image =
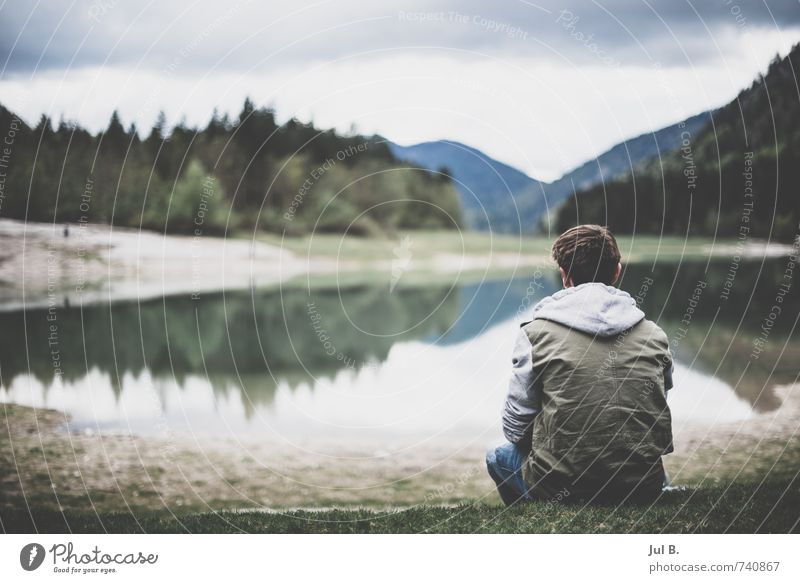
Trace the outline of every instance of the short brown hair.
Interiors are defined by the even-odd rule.
[[[552,249],[552,257],[571,279],[574,285],[590,282],[600,282],[609,285],[613,285],[617,267],[621,257],[616,240],[608,228],[598,225],[579,225],[566,231],[555,240]]]

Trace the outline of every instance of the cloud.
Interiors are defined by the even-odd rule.
[[[361,133],[377,133],[404,144],[447,138],[470,144],[541,179],[551,180],[624,139],[669,124],[732,99],[763,68],[781,39],[776,36],[762,38],[761,58],[715,65],[698,65],[690,69],[675,67],[609,67],[597,61],[582,67],[565,67],[532,58],[475,57],[458,50],[418,49],[322,62],[306,68],[287,66],[265,72],[220,71],[214,74],[196,74],[178,69],[173,74],[120,67],[91,68],[37,75],[34,79],[12,79],[0,83],[3,104],[33,123],[43,111],[56,120],[62,114],[98,132],[107,125],[112,110],[118,109],[124,122],[148,129],[163,108],[171,124],[183,119],[191,126],[206,124],[214,107],[235,117],[248,94],[260,105],[274,104],[282,121],[291,116],[346,132],[354,122]]]
[[[264,3],[249,0],[217,1],[127,3],[116,0],[54,0],[32,4],[25,0],[7,0],[0,11],[0,52],[4,75],[29,74],[36,70],[111,65],[161,70],[179,57],[185,66],[204,71],[215,66],[229,70],[265,69],[380,50],[398,50],[411,46],[437,46],[500,55],[524,54],[546,60],[566,60],[580,64],[592,61],[585,44],[594,44],[612,59],[628,65],[659,62],[665,65],[696,64],[718,59],[742,40],[729,32],[744,33],[766,29],[781,30],[800,26],[800,5],[794,0],[721,0],[717,2],[672,0],[613,0],[568,3],[551,0],[503,0],[491,3],[475,0],[369,2],[365,0],[273,0]]]

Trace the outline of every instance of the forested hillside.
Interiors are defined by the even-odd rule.
[[[566,200],[556,216],[555,230],[562,230],[579,222],[607,224],[614,232],[689,235],[754,237],[790,240],[796,235],[800,214],[800,94],[797,76],[800,63],[800,45],[796,45],[786,58],[773,60],[765,76],[761,76],[732,102],[712,114],[712,120],[696,133],[686,130],[679,150],[651,162],[619,179],[596,185]]]
[[[0,105],[0,132],[6,143],[0,161],[0,217],[53,222],[94,222],[188,233],[200,227],[206,232],[221,232],[225,229],[258,229],[296,234],[317,230],[369,235],[401,228],[454,228],[462,221],[458,195],[449,177],[396,160],[382,139],[359,136],[345,136],[291,120],[279,126],[271,109],[258,108],[248,99],[236,119],[214,115],[205,128],[188,128],[184,123],[169,129],[163,114],[149,132],[142,134],[133,126],[126,129],[115,112],[105,131],[95,136],[76,124],[64,121],[57,124],[43,116],[34,128]]]

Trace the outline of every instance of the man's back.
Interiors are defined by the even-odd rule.
[[[523,327],[531,343],[533,369],[539,385],[541,408],[533,423],[530,455],[523,470],[525,480],[539,497],[549,498],[564,490],[578,498],[624,499],[628,495],[647,496],[659,492],[664,478],[661,456],[672,451],[671,419],[666,400],[665,376],[671,366],[667,337],[657,325],[644,318],[631,327],[612,334],[594,334],[551,320],[537,318]],[[578,287],[573,293],[583,295]]]
[[[614,286],[622,276],[621,254],[615,238],[605,226],[579,225],[562,233],[553,243],[552,254],[558,266],[564,289],[539,301],[531,312],[531,320],[521,326],[512,357],[512,372],[502,418],[503,432],[508,442],[487,452],[487,468],[505,504],[537,498],[551,500],[582,499],[619,501],[652,497],[660,493],[665,479],[661,456],[672,451],[671,418],[665,395],[672,385],[672,362],[666,334],[645,316],[631,296]]]

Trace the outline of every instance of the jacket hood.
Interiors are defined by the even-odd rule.
[[[592,282],[564,289],[540,301],[533,308],[532,319],[542,319],[552,321],[592,335],[611,336],[621,333],[641,321],[646,316],[637,306],[635,301],[628,293],[602,283]]]

